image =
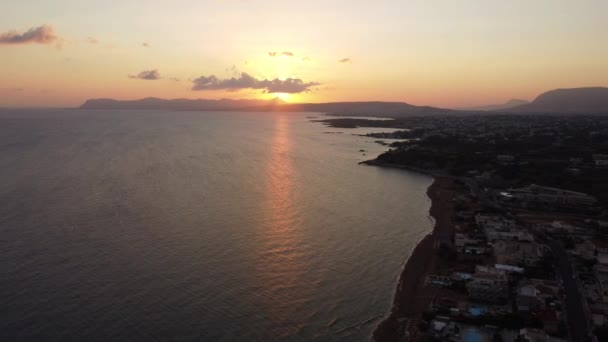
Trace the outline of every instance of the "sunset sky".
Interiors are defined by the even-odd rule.
[[[279,96],[291,102],[384,100],[445,107],[462,107],[503,102],[512,98],[532,99],[541,92],[556,88],[591,86],[608,86],[608,0],[512,0],[508,1],[474,0],[279,1],[261,0],[178,0],[169,1],[4,0],[0,6],[0,106],[75,106],[90,98],[136,99],[150,96],[168,98],[271,98]]]

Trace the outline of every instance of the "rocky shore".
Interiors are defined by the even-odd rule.
[[[369,160],[360,162],[359,164],[373,166],[402,169],[415,172],[424,174],[435,177],[441,177],[445,178],[449,176],[443,171],[439,170],[431,170],[419,168],[417,167],[400,164],[390,163],[384,162],[377,159]]]

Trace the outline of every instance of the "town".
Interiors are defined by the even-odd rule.
[[[608,198],[608,118],[595,116],[473,115],[457,117],[417,117],[392,120],[330,119],[325,122],[334,127],[387,127],[401,129],[393,132],[367,134],[374,139],[399,139],[391,144],[391,150],[365,164],[404,168],[428,173],[447,184],[437,193],[450,203],[441,209],[447,220],[437,220],[432,245],[437,262],[427,261],[423,276],[410,293],[402,293],[402,305],[395,308],[379,340],[484,341],[608,341],[608,221],[605,210]],[[418,304],[421,310],[411,310]]]

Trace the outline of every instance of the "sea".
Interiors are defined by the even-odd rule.
[[[430,202],[425,193],[432,181],[431,177],[402,170],[358,165],[389,149],[360,134],[386,129],[333,129],[313,120],[327,118],[320,113],[270,113],[64,110],[60,109],[2,109],[0,113],[0,341],[369,341],[375,327],[390,311],[400,272],[418,241],[431,231]]]

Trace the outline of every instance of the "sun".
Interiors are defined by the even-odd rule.
[[[275,97],[278,98],[283,101],[288,102],[290,98],[290,94],[286,93],[274,93]]]

